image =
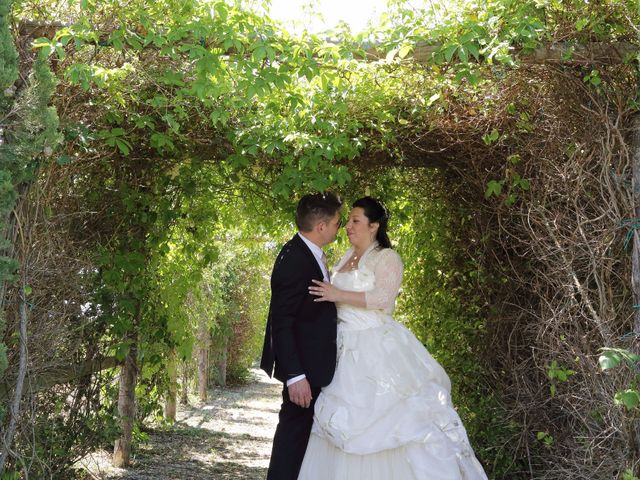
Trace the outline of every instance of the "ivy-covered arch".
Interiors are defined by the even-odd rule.
[[[398,248],[405,257],[408,284],[401,299],[401,315],[452,374],[466,422],[496,478],[612,478],[627,469],[637,472],[636,405],[630,399],[628,411],[612,404],[616,390],[634,391],[629,372],[601,375],[596,359],[601,347],[635,348],[630,265],[624,239],[635,218],[631,180],[632,117],[637,109],[636,8],[623,2],[515,2],[495,0],[477,11],[465,6],[419,11],[395,1],[382,31],[365,39],[343,34],[336,43],[311,35],[293,39],[267,18],[239,4],[220,2],[134,2],[80,2],[65,10],[40,11],[37,2],[14,2],[13,18],[35,20],[38,26],[65,19],[30,46],[20,37],[20,66],[25,73],[39,50],[61,83],[53,97],[65,139],[50,154],[37,142],[17,170],[38,166],[37,177],[11,183],[24,191],[12,217],[35,227],[17,252],[22,272],[43,272],[35,245],[47,245],[45,258],[55,258],[55,234],[68,239],[58,250],[80,261],[52,276],[28,274],[28,291],[12,285],[6,294],[9,323],[5,340],[12,365],[20,360],[19,309],[9,305],[44,305],[53,324],[31,315],[30,323],[44,329],[78,323],[53,362],[43,354],[53,341],[38,338],[43,356],[32,355],[32,376],[42,375],[51,363],[94,366],[96,370],[122,362],[117,462],[127,464],[137,381],[142,417],[155,411],[149,399],[167,389],[167,367],[176,352],[187,358],[198,326],[190,324],[184,302],[205,280],[210,267],[221,263],[220,250],[253,238],[277,237],[287,230],[286,213],[302,190],[335,188],[348,196],[363,190],[386,198],[396,213]],[[3,104],[3,152],[29,143],[15,133],[33,126],[13,108],[30,99],[20,93],[37,82],[15,83],[17,96]],[[86,389],[76,398],[91,414],[75,416],[76,426],[87,418],[106,429],[114,427],[112,412],[89,408],[103,393]],[[65,443],[53,464],[62,472],[78,453],[63,424],[51,438]],[[61,300],[47,282],[80,271],[65,280],[73,294],[73,311],[56,316]],[[364,41],[375,43],[383,61],[365,63]],[[58,405],[43,403],[41,428],[48,428]],[[18,376],[10,368],[4,375],[7,397],[15,393]],[[61,380],[77,393],[81,381],[67,375]],[[40,387],[51,390],[55,375]],[[7,48],[4,61],[17,63]],[[96,383],[108,385],[108,373]]]

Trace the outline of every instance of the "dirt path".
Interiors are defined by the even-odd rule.
[[[170,430],[156,429],[150,432],[150,441],[138,447],[130,469],[119,469],[111,466],[109,452],[98,452],[82,462],[88,472],[88,478],[98,480],[163,480],[218,479],[261,480],[265,478],[281,397],[281,384],[268,378],[265,374],[253,369],[252,374],[256,381],[241,387],[211,390],[208,402],[194,406],[179,406],[176,425]]]

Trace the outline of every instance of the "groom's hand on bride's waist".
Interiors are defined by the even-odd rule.
[[[305,378],[288,386],[288,392],[290,400],[295,404],[303,408],[309,408],[312,398],[310,385],[307,379]]]

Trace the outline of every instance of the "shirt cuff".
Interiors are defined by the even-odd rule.
[[[305,378],[306,378],[306,374],[302,374],[287,380],[286,385],[289,386]]]

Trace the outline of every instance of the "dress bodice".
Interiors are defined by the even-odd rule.
[[[357,268],[349,271],[341,272],[339,270],[346,260],[351,256],[352,250],[348,251],[334,269],[332,276],[332,283],[339,289],[348,291],[365,292],[366,308],[339,303],[336,304],[338,312],[338,328],[357,329],[376,327],[391,319],[402,278],[403,267],[399,255],[391,249],[377,249],[375,244],[365,252],[361,258]]]
[[[378,327],[392,317],[380,310],[374,310],[341,303],[336,304],[337,309],[338,329],[358,330],[362,329]],[[332,275],[332,283],[342,290],[362,292],[372,291],[374,285],[375,279],[372,273],[359,269],[346,272],[337,272]]]
[[[341,289],[342,290],[362,292],[370,291],[374,288],[375,282],[375,277],[374,273],[365,268],[361,268],[344,272],[334,272],[332,276],[332,284]]]

